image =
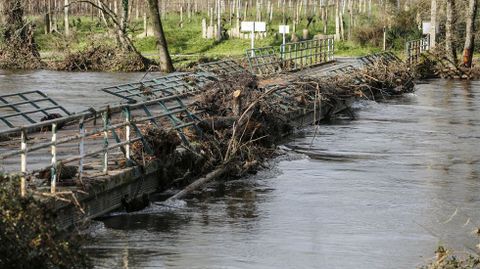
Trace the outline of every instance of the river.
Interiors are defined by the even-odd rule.
[[[44,70],[20,71],[16,71],[0,70],[0,95],[13,93],[17,93],[29,91],[40,90],[59,103],[71,112],[78,112],[93,107],[98,107],[104,105],[107,101],[120,103],[121,99],[112,96],[100,90],[102,88],[127,83],[136,82],[157,76],[158,77],[160,73],[118,73],[96,72],[64,72]]]
[[[472,233],[475,227],[480,227],[480,147],[480,82],[433,80],[418,85],[416,93],[383,103],[366,101],[355,104],[357,119],[353,121],[339,120],[305,130],[279,149],[285,153],[256,175],[239,180],[216,183],[178,203],[166,206],[152,206],[142,213],[133,214],[115,213],[101,221],[95,222],[87,248],[97,268],[387,268],[415,268],[427,262],[440,244],[459,251],[471,251],[479,243]],[[108,86],[122,81],[141,80],[142,74],[65,74],[57,77],[54,86],[49,79],[54,74],[25,73],[24,79],[2,73],[1,93],[20,90],[41,88],[73,111],[99,103],[106,96],[95,90],[100,85]]]
[[[273,161],[269,168],[245,179],[215,184],[174,206],[154,206],[141,214],[117,214],[98,223],[89,247],[97,268],[357,268],[415,268],[425,263],[432,257],[437,246],[441,244],[459,251],[471,251],[479,241],[471,233],[480,223],[480,162],[480,118],[480,82],[454,82],[438,80],[418,85],[416,93],[386,103],[362,102],[356,104],[357,119],[353,121],[339,121],[307,130],[282,148],[286,154]]]

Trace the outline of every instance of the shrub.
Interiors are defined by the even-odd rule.
[[[356,28],[353,34],[353,38],[355,42],[356,42],[362,46],[366,46],[368,45],[377,47],[382,45],[383,43],[383,28],[384,27],[379,24],[371,24],[373,25],[363,26]]]
[[[25,197],[19,197],[19,181],[0,174],[0,268],[86,268],[90,267],[89,261],[81,248],[81,241],[76,233],[64,234],[55,223],[55,215],[47,204],[36,199],[30,194]]]
[[[408,40],[412,40],[421,38],[422,34],[418,28],[416,22],[416,12],[413,8],[412,10],[398,12],[395,16],[394,22],[390,28],[387,33],[387,43],[390,48],[397,50],[401,50],[405,48],[405,44]]]

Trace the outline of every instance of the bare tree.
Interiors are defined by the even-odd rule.
[[[69,0],[64,0],[64,5],[65,3],[64,10],[64,17],[65,31],[65,35],[68,36],[70,35],[69,22]]]
[[[473,56],[474,48],[475,23],[475,22],[477,10],[477,0],[469,0],[469,5],[466,20],[466,33],[463,58],[463,63],[465,67],[470,68],[472,65]]]
[[[107,27],[112,27],[114,30],[118,45],[122,49],[129,52],[133,52],[141,56],[139,52],[135,48],[132,42],[127,33],[128,9],[128,0],[122,0],[122,15],[119,17],[114,10],[110,9],[108,5],[105,2],[105,0],[74,0],[70,2],[70,6],[79,4],[86,3],[101,11],[102,18]]]
[[[437,24],[437,0],[431,0],[431,19],[430,24],[431,22],[430,35],[430,48],[434,48],[436,45],[437,32],[436,28]]]
[[[219,0],[217,0],[217,28],[216,39],[217,41],[221,41],[222,39],[222,32],[221,15],[221,1]]]
[[[157,0],[148,0],[150,15],[153,21],[154,31],[157,38],[157,43],[159,51],[160,61],[160,67],[161,71],[170,73],[174,71],[173,64],[168,50],[168,46],[166,40],[160,16],[159,8]]]
[[[446,22],[446,31],[445,40],[447,59],[448,59],[455,65],[456,65],[457,59],[456,48],[454,45],[454,18],[455,4],[455,0],[446,0],[446,17],[447,15]]]
[[[341,27],[340,22],[341,24],[340,11],[340,0],[336,0],[335,5],[335,30],[336,28],[335,34],[335,38],[337,41],[341,39]]]

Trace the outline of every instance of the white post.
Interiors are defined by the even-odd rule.
[[[26,135],[26,131],[22,129],[21,134],[21,151],[22,149],[21,158],[21,178],[20,187],[21,195],[23,198],[26,194],[26,180],[25,175],[26,177],[27,157],[27,150]]]
[[[70,35],[69,20],[69,0],[65,0],[64,3],[65,7],[64,8],[64,18],[65,36],[69,37],[68,36]]]
[[[386,51],[386,28],[384,25],[383,32],[383,51]]]
[[[222,32],[221,15],[221,4],[220,0],[218,0],[217,3],[217,32],[216,39],[217,41],[221,41],[222,39]]]
[[[147,14],[145,11],[143,18],[144,21],[143,22],[145,34],[145,38],[146,37],[148,36],[148,32],[147,27],[148,27],[147,20]]]
[[[79,152],[80,156],[82,156],[85,154],[84,143],[85,145],[85,136],[84,118],[83,116],[80,120],[79,125],[80,142],[79,143]],[[81,158],[79,162],[79,180],[83,179],[82,178],[84,162],[84,158],[82,157]]]
[[[128,163],[130,160],[130,133],[131,135],[130,126],[130,111],[128,108],[125,110],[126,114],[126,122],[127,124],[125,128],[125,132],[126,141],[128,142],[125,149],[126,151],[125,155]]]
[[[52,141],[51,152],[52,156],[51,163],[51,193],[55,193],[56,192],[57,170],[57,155],[56,150],[57,134],[57,125],[56,123],[52,123],[52,136],[51,143]]]
[[[254,27],[253,26],[251,33],[251,50],[252,48],[251,56],[254,57],[255,55],[254,50],[253,52],[254,47],[254,43],[255,37]]]
[[[331,51],[330,53],[331,49],[331,38],[327,38],[327,59],[330,60],[331,60]]]
[[[103,165],[104,163],[103,172],[104,174],[108,174],[108,146],[109,144],[108,139],[108,135],[109,115],[109,111],[107,111],[103,113],[104,132],[103,130],[104,138],[104,152]]]

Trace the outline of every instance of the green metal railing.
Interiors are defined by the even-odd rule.
[[[175,95],[191,95],[199,92],[202,86],[215,79],[211,74],[199,72],[201,73],[175,73],[167,75],[150,80],[140,82],[124,84],[101,89],[103,91],[126,100],[130,103],[155,99]]]
[[[359,61],[363,63],[365,65],[372,65],[378,62],[380,62],[384,64],[387,64],[393,62],[401,62],[403,61],[394,54],[394,53],[388,51],[386,52],[381,52],[367,55],[359,58]]]
[[[207,72],[219,75],[234,75],[244,73],[248,71],[238,63],[235,61],[231,59],[227,59],[227,60],[218,61],[206,63],[199,64],[197,67],[198,70],[205,72]]]
[[[278,48],[274,47],[269,47],[250,49],[246,50],[246,57],[250,68],[250,72],[259,75],[270,75],[282,72],[283,71],[295,71],[321,64],[330,62],[334,60],[334,54],[335,50],[333,37],[327,37],[325,38],[315,39],[297,42],[287,43],[282,45]]]
[[[11,158],[20,157],[21,194],[25,195],[27,187],[27,178],[33,176],[41,170],[29,170],[27,157],[30,153],[49,148],[51,149],[51,161],[45,169],[50,169],[51,173],[50,184],[50,191],[55,194],[58,177],[59,166],[78,161],[78,178],[82,179],[87,156],[97,158],[101,155],[102,172],[108,175],[109,167],[109,154],[115,150],[120,150],[128,164],[132,164],[131,151],[131,144],[140,141],[147,153],[153,153],[152,148],[144,137],[142,127],[153,125],[161,128],[177,130],[185,146],[189,147],[189,142],[184,132],[185,128],[193,128],[200,132],[196,124],[200,120],[183,103],[178,95],[174,95],[143,102],[105,107],[97,111],[90,110],[85,112],[64,117],[14,128],[0,133],[0,135],[7,136],[20,134],[19,149],[4,151],[0,156],[2,162]],[[51,129],[51,139],[46,142],[38,141],[31,143],[27,136],[28,130],[39,129]],[[97,127],[96,122],[97,118],[101,118],[103,125]],[[72,142],[78,149],[77,153],[72,152]],[[64,125],[65,131],[60,131],[58,125]],[[87,145],[95,148],[90,151],[86,150]],[[78,124],[78,129],[71,128]],[[87,131],[87,123],[91,124]],[[58,153],[62,153],[63,157]]]
[[[298,70],[317,65],[330,62],[334,60],[334,40],[332,36],[327,38],[315,39],[298,42],[288,43],[281,45],[280,49],[281,57],[283,64],[283,69],[290,71]]]
[[[66,116],[71,115],[69,111],[42,92],[37,90],[38,91],[29,91],[18,93],[2,95],[0,97],[0,111],[2,112],[0,116],[0,121],[9,128],[13,128],[17,125],[32,124],[39,122],[42,117],[49,117],[52,113],[56,113],[62,116]],[[6,114],[3,114],[5,110]]]
[[[259,75],[269,75],[281,72],[282,70],[282,61],[279,53],[278,48],[272,47],[266,47],[260,48],[250,49],[246,50],[246,56],[249,66],[251,73]]]
[[[419,61],[420,57],[421,54],[428,51],[430,47],[430,35],[426,35],[426,36],[420,39],[406,42],[406,49],[407,63],[416,63]]]

